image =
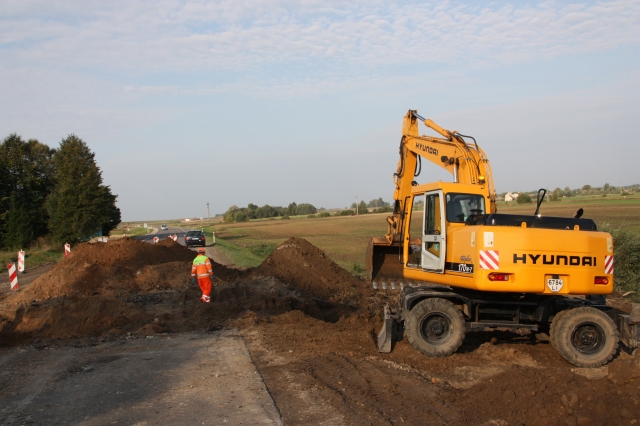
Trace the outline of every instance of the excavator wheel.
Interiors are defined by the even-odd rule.
[[[429,298],[421,301],[414,306],[407,316],[405,327],[408,339],[414,348],[428,356],[437,357],[445,357],[455,352],[463,342],[465,334],[465,321],[461,311],[450,301],[439,298]]]
[[[581,307],[569,310],[558,318],[552,333],[551,343],[555,342],[555,350],[570,363],[579,367],[594,368],[605,364],[611,360],[616,353],[618,348],[619,335],[616,326],[609,316],[597,309],[589,307]]]
[[[550,327],[549,334],[549,341],[553,348],[556,349],[557,326],[560,322],[562,317],[571,311],[569,310],[565,310],[558,312],[554,317]]]

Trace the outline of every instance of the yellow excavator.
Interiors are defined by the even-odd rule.
[[[391,352],[394,342],[406,337],[415,349],[429,356],[447,356],[459,349],[467,331],[501,328],[549,331],[551,345],[569,362],[579,367],[598,367],[610,361],[617,352],[619,341],[632,350],[640,346],[640,305],[634,304],[631,314],[609,307],[604,296],[613,292],[613,240],[610,234],[598,231],[594,220],[582,218],[582,208],[572,217],[552,217],[539,214],[546,190],[539,190],[535,212],[530,215],[497,214],[496,198],[489,160],[473,137],[444,129],[410,109],[404,117],[398,167],[394,177],[395,186],[393,215],[388,217],[388,232],[383,238],[372,238],[367,249],[367,274],[374,288],[400,291],[397,305],[384,307],[384,325],[378,336],[378,350],[384,353]],[[454,181],[418,184],[415,180],[422,168],[423,158],[449,171]],[[440,135],[436,137],[419,135],[419,121]]]

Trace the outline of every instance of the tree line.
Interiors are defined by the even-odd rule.
[[[640,190],[640,184],[637,184],[625,186],[619,186],[617,187],[606,183],[601,187],[593,187],[590,185],[585,185],[580,188],[572,189],[568,187],[562,189],[558,187],[552,191],[548,191],[545,198],[545,201],[559,201],[563,198],[567,198],[579,196],[592,196],[599,195],[605,197],[610,194],[630,195]],[[518,204],[527,203],[532,203],[535,199],[535,193],[521,192],[516,200]],[[506,192],[500,195],[504,198]]]
[[[277,217],[286,217],[298,215],[308,215],[315,214],[318,210],[316,207],[308,203],[299,204],[292,202],[286,207],[265,205],[259,208],[256,204],[249,203],[247,207],[238,207],[235,205],[231,206],[224,215],[224,221],[228,223],[233,222],[244,222],[253,219],[259,219]]]
[[[23,140],[18,134],[11,134],[3,140],[0,147],[0,249],[26,248],[39,238],[46,237],[57,243],[75,243],[86,240],[100,232],[105,236],[121,222],[121,213],[116,204],[117,195],[112,194],[110,187],[103,184],[102,173],[96,163],[94,154],[82,139],[72,134],[63,139],[58,148],[51,148],[35,139]]]

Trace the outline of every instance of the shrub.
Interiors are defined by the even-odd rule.
[[[617,292],[623,293],[632,291],[636,293],[630,294],[630,299],[636,302],[640,302],[640,236],[621,228],[612,230],[607,223],[602,229],[606,232],[610,232],[614,239],[614,281]]]
[[[331,216],[330,213],[326,212],[322,212],[318,214],[317,217],[320,218],[330,217]]]
[[[519,204],[530,203],[533,201],[531,196],[527,193],[520,193],[520,194],[517,199],[517,203]]]
[[[375,211],[372,212],[377,213],[382,213],[393,212],[393,207],[387,206],[373,210]]]
[[[285,215],[281,217],[281,220],[289,220],[290,218],[290,216],[286,215]]]
[[[307,218],[310,219],[318,217],[314,214],[310,214],[312,215],[308,215]]]
[[[338,216],[351,216],[355,215],[355,211],[351,210],[342,210],[344,211],[336,212],[335,215]]]
[[[351,266],[351,271],[353,275],[357,276],[361,276],[365,271],[359,264],[354,262]]]
[[[244,211],[238,211],[234,216],[235,221],[238,222],[245,222],[249,220],[249,219],[247,215]]]

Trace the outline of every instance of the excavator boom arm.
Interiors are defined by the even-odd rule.
[[[394,173],[395,188],[394,197],[395,202],[394,215],[388,218],[389,228],[386,237],[388,243],[399,240],[402,230],[402,222],[404,218],[405,204],[411,195],[411,187],[416,184],[413,179],[417,174],[419,165],[419,158],[423,158],[445,169],[451,173],[455,183],[479,185],[482,189],[488,202],[490,214],[496,212],[496,196],[489,162],[485,154],[474,141],[473,145],[467,143],[457,131],[449,131],[439,126],[429,119],[424,119],[413,110],[409,110],[403,120],[403,131],[399,151],[400,157],[396,173]],[[440,134],[443,138],[420,135],[418,129],[418,120],[422,121],[428,127]]]

